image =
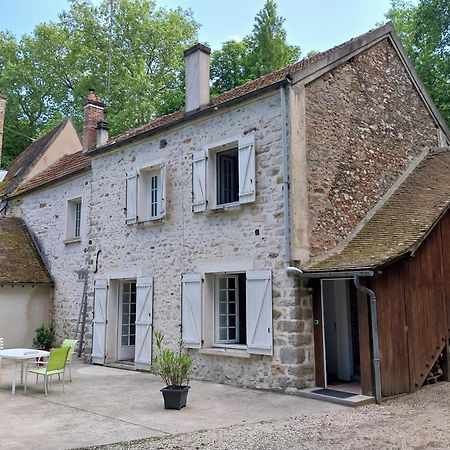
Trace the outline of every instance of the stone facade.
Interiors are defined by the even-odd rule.
[[[89,202],[91,185],[90,180],[90,174],[86,174],[65,182],[31,192],[23,196],[15,198],[12,205],[11,214],[22,217],[27,225],[42,252],[46,264],[55,282],[52,312],[52,321],[55,326],[58,340],[66,338],[73,338],[76,328],[83,292],[83,282],[78,280],[77,271],[85,267],[86,249],[88,242],[88,211],[86,206]],[[68,200],[82,197],[81,230],[81,239],[69,242],[66,239],[66,226],[67,204]]]
[[[313,384],[313,362],[311,306],[307,293],[301,294],[295,278],[287,276],[283,260],[283,202],[281,178],[280,98],[278,93],[243,104],[238,107],[180,127],[150,139],[91,160],[93,174],[90,236],[92,243],[90,250],[91,255],[101,250],[96,278],[112,279],[118,272],[130,277],[145,275],[154,276],[153,328],[164,332],[172,342],[180,338],[181,306],[181,273],[203,273],[206,266],[231,264],[245,268],[272,270],[273,279],[274,335],[274,357],[254,355],[249,359],[227,356],[205,354],[193,349],[189,351],[195,356],[194,374],[196,378],[220,382],[279,389],[305,387]],[[256,166],[256,202],[224,210],[192,213],[192,151],[211,146],[217,141],[241,135],[247,130],[255,130]],[[144,225],[125,225],[125,177],[144,165],[162,159],[166,166],[167,189],[166,196],[166,216],[156,223]],[[163,139],[168,143],[162,150],[159,143]]]
[[[425,146],[438,146],[436,126],[391,44],[384,40],[306,86],[306,136],[309,194],[310,234],[311,254],[316,255],[331,248],[348,235],[405,170],[413,159],[418,156]]]

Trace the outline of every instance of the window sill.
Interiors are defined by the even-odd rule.
[[[216,215],[226,213],[237,213],[241,211],[242,209],[242,205],[238,203],[232,203],[230,204],[217,206],[213,208],[205,210],[206,215]]]
[[[78,243],[81,243],[81,238],[75,238],[71,239],[67,239],[62,242],[66,245]]]
[[[217,356],[223,356],[250,359],[251,355],[245,350],[241,350],[234,348],[205,348],[203,349],[199,349],[197,353],[201,354]]]
[[[164,223],[164,217],[160,217],[158,218],[141,221],[136,222],[136,225],[140,228],[144,228],[149,226],[156,225]]]

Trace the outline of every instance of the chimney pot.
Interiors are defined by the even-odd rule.
[[[108,126],[108,122],[104,121],[99,121],[97,125],[96,143],[96,147],[100,147],[106,144],[108,140],[109,135],[108,132],[109,128]]]
[[[188,112],[194,111],[204,106],[209,104],[210,98],[210,58],[211,48],[199,43],[184,51],[185,65],[185,111]]]

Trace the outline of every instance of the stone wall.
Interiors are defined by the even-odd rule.
[[[181,305],[181,275],[185,273],[200,273],[206,267],[219,264],[238,264],[255,269],[271,270],[273,278],[274,356],[253,356],[249,359],[227,356],[199,354],[197,350],[189,350],[195,356],[194,378],[219,382],[276,389],[293,389],[314,384],[311,299],[306,291],[301,290],[295,277],[288,277],[283,263],[283,204],[281,170],[282,162],[280,144],[280,106],[279,93],[246,103],[225,112],[218,112],[198,121],[192,121],[155,137],[96,158],[92,162],[93,175],[90,235],[92,242],[90,249],[92,264],[99,249],[98,272],[89,279],[142,276],[154,276],[154,330],[163,330],[172,344],[180,337]],[[256,203],[236,207],[229,211],[192,213],[192,187],[192,152],[209,146],[218,140],[239,136],[251,129],[255,129],[256,157]],[[125,224],[125,178],[147,163],[162,159],[166,165],[167,181],[166,203],[167,215],[160,221],[146,226]],[[159,144],[163,138],[168,143],[162,150]],[[93,295],[91,283],[90,288],[91,300]]]
[[[394,50],[388,41],[384,40],[306,86],[306,139],[308,166],[310,233],[311,252],[313,256],[336,245],[354,229],[357,224],[393,184],[400,174],[405,171],[412,159],[418,156],[425,146],[437,146],[437,129],[432,119]]]
[[[13,199],[11,213],[23,218],[34,237],[42,253],[50,273],[55,281],[52,311],[52,321],[55,327],[58,339],[73,338],[76,328],[82,298],[83,282],[79,281],[76,271],[86,268],[86,248],[88,244],[88,213],[87,206],[90,196],[90,173],[51,187],[40,189],[17,198]],[[67,200],[82,196],[81,238],[79,242],[65,243],[66,237],[66,224]]]

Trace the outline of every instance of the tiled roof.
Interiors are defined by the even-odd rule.
[[[216,107],[232,100],[234,100],[278,83],[319,61],[327,58],[332,54],[345,47],[352,47],[353,44],[371,34],[385,27],[389,30],[391,30],[390,26],[385,26],[368,32],[323,52],[317,54],[310,57],[268,74],[246,83],[211,99],[209,104],[202,108],[207,109]],[[179,120],[190,117],[190,114],[186,114],[183,109],[174,113],[161,117],[146,124],[117,136],[110,138],[105,147],[124,141],[142,134],[179,121]],[[96,152],[95,148],[90,152]]]
[[[64,127],[69,119],[66,119],[60,124],[56,126],[42,137],[34,142],[28,147],[9,165],[7,174],[4,180],[0,184],[0,196],[7,195],[13,192],[20,184],[39,159],[42,156],[54,139]]]
[[[433,226],[446,211],[450,204],[450,147],[431,150],[397,189],[375,213],[354,237],[349,240],[338,252],[332,253],[326,258],[311,263],[303,269],[307,272],[314,272],[359,269],[373,269],[387,264],[405,255],[412,253],[423,241]]]
[[[49,284],[53,282],[42,260],[36,247],[27,230],[25,223],[20,218],[4,217],[0,217],[0,283],[24,283]]]
[[[74,174],[83,170],[90,168],[90,159],[87,157],[81,151],[64,156],[35,177],[19,186],[12,194],[12,196],[26,192]]]

